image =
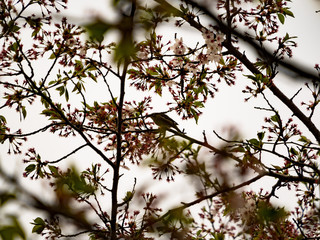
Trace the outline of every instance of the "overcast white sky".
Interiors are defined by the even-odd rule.
[[[247,103],[243,103],[246,96],[239,91],[239,87],[246,85],[248,81],[245,77],[239,76],[237,86],[231,88],[221,84],[220,90],[215,99],[210,100],[204,113],[197,126],[193,121],[184,122],[180,122],[181,128],[185,128],[187,133],[194,137],[201,138],[203,129],[207,132],[209,139],[214,142],[215,138],[209,136],[213,128],[223,134],[223,129],[232,125],[238,128],[243,135],[249,137],[255,137],[256,133],[261,130],[261,126],[266,113],[254,109],[255,106],[261,106],[259,99],[255,99]],[[287,18],[284,27],[282,26],[281,32],[297,36],[298,48],[294,50],[294,60],[312,69],[315,63],[320,63],[319,25],[320,13],[315,13],[315,11],[320,9],[319,1],[313,0],[293,0],[292,6],[292,11],[295,15],[295,18]],[[36,144],[45,159],[54,160],[66,154],[80,143],[74,139],[66,139],[48,137],[46,134],[42,134],[27,142],[26,146],[30,147]],[[86,19],[97,14],[101,16],[108,12],[108,17],[112,17],[112,12],[108,11],[106,5],[104,0],[69,0],[71,8],[67,15],[74,16],[74,20],[82,19]],[[8,170],[17,174],[22,175],[22,170],[25,166],[21,164],[23,156],[8,156],[5,154],[7,145],[0,147],[0,160],[1,166]],[[300,82],[291,80],[287,75],[279,75],[275,81],[279,88],[291,96],[299,89]],[[77,163],[81,162],[87,167],[96,156],[84,151],[77,155],[71,158],[72,162]],[[28,125],[29,130],[35,129],[39,126],[44,126],[46,122],[42,122],[41,118],[32,116],[32,112],[29,113],[31,121]],[[7,117],[13,131],[20,124],[16,117],[11,118]],[[195,43],[199,39],[194,39],[194,35],[187,32],[183,32],[183,38]],[[43,184],[32,181],[23,179],[26,185],[39,186]],[[169,37],[173,40],[175,29],[164,29],[164,33],[170,32]],[[132,181],[132,175],[128,179],[125,191],[130,190]],[[320,118],[320,114],[318,109],[315,125],[319,126]],[[302,92],[296,99],[306,99],[306,92]],[[286,109],[282,104],[279,104],[279,110]],[[88,92],[96,88],[94,85],[92,89],[88,88]],[[286,110],[288,117],[291,113]],[[173,190],[177,191],[178,187]],[[176,184],[180,184],[179,180]],[[130,91],[128,95],[130,98]]]

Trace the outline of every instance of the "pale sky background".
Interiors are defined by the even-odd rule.
[[[192,121],[179,122],[180,128],[184,128],[189,135],[202,140],[202,130],[206,131],[208,139],[213,145],[217,146],[217,139],[211,134],[213,129],[223,135],[226,128],[233,126],[237,128],[242,135],[248,138],[256,137],[256,133],[261,130],[264,118],[268,113],[253,109],[257,106],[267,106],[257,98],[245,103],[244,99],[247,95],[240,92],[239,87],[249,84],[249,80],[239,75],[236,86],[230,88],[224,84],[218,84],[219,90],[214,99],[209,101],[205,110],[197,125]],[[313,0],[294,0],[290,7],[296,18],[286,18],[285,25],[280,27],[282,33],[288,32],[292,36],[298,36],[298,48],[293,50],[294,60],[312,69],[315,63],[320,63],[319,25],[320,13],[315,13],[320,7],[319,1]],[[39,151],[43,159],[52,160],[58,159],[81,144],[75,138],[65,139],[57,138],[43,133],[29,139],[25,144],[25,149],[35,146]],[[115,17],[109,12],[104,0],[70,0],[70,9],[66,15],[73,16],[73,20],[86,19],[97,15],[104,16]],[[0,165],[11,173],[21,176],[25,167],[22,163],[23,155],[6,156],[7,144],[4,146],[0,146]],[[291,98],[304,82],[294,81],[286,75],[280,74],[276,77],[275,84]],[[76,155],[72,157],[63,165],[67,167],[71,162],[84,168],[100,160],[92,151],[82,150]],[[185,180],[179,181],[178,176],[177,181],[166,186],[164,192],[168,192],[168,187],[173,190],[178,201],[172,201],[172,196],[167,205],[177,204],[182,200],[186,202],[185,195]],[[32,190],[39,187],[39,195],[50,200],[50,189],[46,191],[43,187],[48,187],[39,181],[32,181],[28,179],[22,179],[21,183]],[[46,125],[42,117],[34,116],[29,112],[27,129],[30,131]],[[120,184],[120,189],[124,192],[131,190],[134,176],[124,170],[124,174],[129,176],[122,178],[125,183]],[[201,35],[194,35],[187,31],[178,32],[178,37],[182,36],[185,41],[193,46]],[[7,119],[12,130],[18,129],[21,124],[15,115],[10,115]],[[105,101],[104,96],[105,92],[100,92],[95,84],[86,89],[90,97],[90,89],[94,95],[101,96],[101,101]],[[161,30],[167,38],[173,40],[176,29],[163,28]],[[296,102],[300,103],[302,99],[306,99],[308,92],[303,91],[296,97]],[[31,212],[26,226],[28,231],[33,227],[27,224],[39,214]],[[164,101],[159,98],[155,105],[163,105],[161,110],[156,107],[155,111],[165,110]],[[319,126],[320,118],[320,111],[318,110],[314,119],[315,126]],[[150,191],[159,191],[159,184],[149,186]],[[289,117],[291,113],[280,103],[277,107],[286,111]],[[148,180],[151,176],[151,170],[143,173]],[[251,185],[255,189],[259,189],[261,182]],[[190,201],[194,199],[192,190],[189,195]],[[136,97],[127,90],[128,97]],[[286,202],[282,195],[279,202]],[[251,53],[246,47],[246,52],[249,57]],[[138,186],[145,182],[138,180]],[[177,120],[175,114],[169,115]],[[290,195],[284,195],[289,197],[285,200],[291,200]],[[45,70],[44,66],[39,66],[39,68]],[[132,170],[136,167],[129,166]],[[303,132],[308,134],[304,128]],[[0,191],[2,185],[0,180]],[[264,184],[268,183],[264,179]],[[180,189],[181,193],[177,194]]]

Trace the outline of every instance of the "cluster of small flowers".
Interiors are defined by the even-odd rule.
[[[222,43],[224,40],[224,35],[222,34],[217,34],[217,35],[210,31],[206,29],[202,29],[202,35],[205,41],[207,50],[206,53],[202,53],[196,58],[203,64],[207,64],[210,62],[219,62],[222,56],[221,54],[222,48]]]
[[[201,52],[196,58],[196,60],[200,62],[200,64],[208,64],[211,62],[219,62],[222,56],[221,52],[222,50],[222,43],[224,40],[224,35],[222,34],[215,34],[207,29],[203,29],[202,31],[202,35],[205,41],[206,45],[206,52]],[[186,51],[186,47],[183,42],[182,38],[178,39],[176,39],[174,45],[170,48],[174,53],[176,55],[183,55]],[[173,66],[178,66],[182,67],[184,63],[183,59],[180,57],[175,57],[172,61]],[[197,66],[194,64],[187,63],[188,66],[183,66],[188,69],[193,73],[197,72]]]
[[[172,49],[175,55],[183,55],[185,53],[186,49],[185,44],[184,46],[182,37],[179,39],[175,39],[175,43],[172,47]]]
[[[183,58],[179,57],[185,53],[186,49],[185,45],[184,45],[182,37],[179,39],[175,39],[175,41],[174,45],[169,48],[169,49],[173,51],[175,55],[179,55],[175,57],[174,57],[172,61],[170,62],[172,66],[177,67],[183,67],[184,63],[184,62]]]
[[[140,59],[148,59],[149,57],[149,53],[146,47],[140,47],[140,49],[137,54],[137,57]]]
[[[194,74],[198,71],[197,66],[197,64],[189,63],[191,62],[185,63],[185,62],[183,58],[181,58],[181,55],[185,54],[186,50],[186,47],[184,43],[182,38],[178,39],[175,39],[175,44],[171,47],[170,48],[174,53],[176,55],[170,63],[172,66],[177,67],[183,67]]]
[[[184,54],[186,54],[187,48],[183,41],[182,37],[175,39],[175,43],[167,49],[170,50],[174,53],[175,57],[170,61],[170,65],[174,68],[183,68],[193,74],[195,74],[198,72],[199,62],[201,65],[208,64],[211,62],[217,62],[217,63],[221,60],[222,54],[221,55],[222,47],[222,43],[224,40],[224,34],[214,34],[213,32],[206,29],[202,29],[202,35],[205,41],[206,45],[206,50],[201,52],[196,56],[196,60],[194,62],[190,61],[186,61],[183,57]],[[149,58],[149,54],[148,50],[145,46],[141,46],[136,56],[140,59],[145,60]]]

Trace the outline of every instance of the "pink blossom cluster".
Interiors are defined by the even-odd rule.
[[[182,36],[180,39],[175,39],[175,41],[174,45],[169,49],[173,51],[176,56],[177,54],[176,58],[175,56],[171,62],[171,64],[175,67],[183,67],[184,63],[183,57],[182,59],[181,57],[184,53],[185,55],[186,50],[186,46],[183,42]]]
[[[218,63],[221,59],[222,55],[221,53],[222,49],[222,43],[224,40],[224,34],[216,34],[211,31],[205,29],[202,31],[202,35],[205,41],[205,49],[207,50],[202,51],[197,55],[196,60],[201,64],[208,64],[212,62]],[[185,63],[182,57],[186,52],[186,47],[184,43],[182,38],[177,38],[174,44],[170,48],[176,56],[171,62],[174,67],[181,67],[183,66],[193,73],[197,72],[197,64],[191,63],[192,62]]]
[[[224,40],[224,35],[222,34],[216,34],[206,29],[202,30],[202,35],[205,41],[206,45],[206,52],[204,53],[199,54],[197,58],[202,64],[207,64],[211,62],[219,62],[222,56],[221,52],[222,50],[222,43]]]
[[[182,37],[179,39],[175,39],[175,42],[173,46],[172,45],[172,49],[175,55],[183,55],[185,53],[186,49],[185,45],[184,45]]]
[[[149,53],[147,48],[143,46],[144,47],[141,47],[137,54],[137,57],[140,59],[144,59],[144,60],[149,58]]]

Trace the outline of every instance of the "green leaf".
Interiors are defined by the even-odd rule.
[[[256,76],[252,75],[248,75],[244,74],[244,76],[252,80],[256,81]]]
[[[294,155],[298,155],[299,154],[297,150],[296,149],[292,147],[291,149],[290,147],[290,153]]]
[[[197,125],[199,117],[199,116],[197,112],[194,108],[191,108],[190,110],[196,122]]]
[[[283,8],[283,12],[284,14],[294,18],[294,14],[287,8]]]
[[[90,72],[87,72],[88,76],[93,80],[96,82],[97,82],[97,79],[95,75]]]
[[[22,240],[26,239],[24,231],[21,226],[16,216],[9,215],[8,218],[11,218],[11,224],[9,225],[0,226],[0,239],[7,240],[24,239]],[[17,237],[18,236],[20,237]]]
[[[204,106],[203,102],[201,101],[195,101],[193,105],[197,108],[203,108]]]
[[[236,146],[236,147],[231,149],[232,152],[245,152],[245,149],[241,146]]]
[[[56,58],[56,54],[54,52],[50,55],[49,59],[55,59]]]
[[[85,90],[84,86],[81,82],[77,82],[74,87],[72,91],[73,92],[78,92],[79,93],[83,90]]]
[[[133,197],[134,193],[133,195],[133,192],[129,191],[127,191],[126,195],[123,199],[123,201],[127,203],[130,202]]]
[[[252,80],[256,82],[268,83],[269,79],[270,78],[263,76],[260,72],[259,74],[251,75],[245,75],[243,76],[247,77]]]
[[[115,60],[117,61],[122,60],[133,57],[136,55],[136,49],[134,45],[132,37],[130,36],[127,37],[123,36],[121,40],[117,46],[115,50]],[[158,75],[158,73],[155,74]]]
[[[273,115],[270,119],[274,122],[279,123],[280,121],[280,120],[278,116],[279,115]]]
[[[120,0],[113,0],[113,6],[117,6],[117,4],[118,4]]]
[[[303,143],[309,144],[311,142],[310,139],[306,138],[308,137],[302,136],[301,136],[299,140],[301,142],[305,142]]]
[[[36,166],[35,164],[31,164],[29,165],[25,168],[25,172],[30,173],[35,170]]]
[[[257,214],[259,219],[262,224],[268,224],[269,222],[278,223],[283,221],[288,215],[284,208],[278,208],[280,207],[274,208],[276,207],[271,206],[267,203],[261,202],[258,206],[258,210]]]
[[[110,30],[112,26],[109,24],[100,19],[96,19],[95,21],[91,23],[84,26],[90,38],[99,42],[102,42],[104,38],[105,33]]]
[[[259,140],[261,141],[261,139],[262,141],[265,135],[265,132],[259,132],[257,135]]]
[[[17,42],[15,42],[11,45],[10,45],[9,49],[12,51],[14,51],[14,52],[18,50],[18,46],[19,46]]]
[[[12,20],[11,20],[8,25],[9,26],[9,30],[13,32],[16,32],[20,30],[20,27],[16,25],[14,21]]]
[[[278,13],[277,15],[279,20],[283,25],[285,21],[285,18],[283,14]]]
[[[16,198],[16,195],[6,192],[1,192],[0,195],[0,206],[2,206],[9,201]]]
[[[258,148],[261,146],[260,141],[254,138],[251,139],[247,141],[249,142],[249,143],[255,147],[259,147]]]
[[[68,174],[69,175],[61,176],[60,174],[61,178],[59,179],[61,187],[62,186],[65,185],[73,192],[77,192],[75,193],[89,196],[87,195],[92,195],[95,191],[96,190],[94,186],[87,182],[85,178],[81,173],[81,176],[75,168],[72,168]]]
[[[61,97],[63,95],[65,91],[65,87],[64,86],[60,86],[56,88],[57,92],[58,90]]]
[[[33,233],[41,234],[45,227],[45,222],[42,218],[38,217],[37,217],[32,224],[35,225],[32,230],[32,234]]]
[[[51,173],[53,176],[54,177],[58,176],[59,175],[58,168],[56,166],[50,165],[48,167],[51,172]]]
[[[21,110],[24,120],[26,118],[27,114],[27,112],[25,106],[23,106],[22,105]]]
[[[273,167],[277,170],[281,170],[282,168],[281,167],[276,165],[272,165],[272,167]]]
[[[49,106],[49,104],[45,98],[41,97],[41,102],[47,109]],[[44,92],[44,94],[45,94],[45,93]]]
[[[34,37],[39,33],[40,29],[41,28],[39,28],[35,29],[32,33],[31,36]]]
[[[217,233],[212,233],[214,238],[212,239],[215,240],[224,240],[225,238],[225,237],[224,233],[219,232]]]
[[[0,123],[2,124],[6,124],[6,122],[7,122],[5,117],[1,115],[0,116]]]

